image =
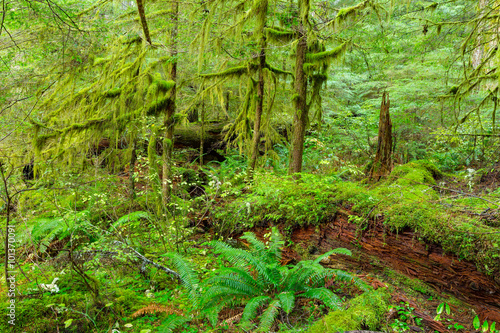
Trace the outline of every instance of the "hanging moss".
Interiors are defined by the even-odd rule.
[[[107,98],[111,98],[116,97],[120,95],[122,91],[121,88],[115,88],[107,91],[102,95]]]
[[[361,10],[365,9],[368,4],[370,4],[371,0],[366,0],[354,6],[340,9],[336,16],[335,21],[340,22],[346,21],[354,16]]]
[[[146,113],[147,116],[155,116],[165,110],[172,101],[170,97],[163,97],[155,102],[147,108]]]
[[[142,41],[142,37],[138,35],[131,37],[122,41],[123,44],[132,44],[141,43]]]
[[[174,88],[176,83],[174,81],[168,80],[158,80],[154,82],[157,84],[158,88],[158,90],[166,93],[167,92]]]
[[[266,69],[267,69],[273,73],[279,75],[289,75],[293,77],[293,73],[288,71],[282,70],[278,68],[272,66],[268,63],[266,61]]]
[[[169,9],[170,10],[161,10],[150,13],[144,16],[148,19],[150,19],[161,16],[165,16],[172,13],[173,12]],[[122,20],[116,22],[117,25],[122,24],[133,22],[139,22],[141,18],[137,17],[132,17],[134,18],[130,18]],[[134,10],[121,16],[123,17],[121,18],[126,17],[132,15],[137,14],[137,10]]]
[[[431,12],[434,12],[436,8],[437,8],[439,4],[438,2],[435,2],[425,7],[425,10],[427,10]]]
[[[310,74],[317,70],[319,66],[318,64],[308,63],[304,63],[303,65],[304,71],[306,74]]]
[[[96,66],[104,64],[110,61],[112,59],[109,57],[105,58],[95,58],[94,61],[93,65]]]
[[[313,81],[322,83],[326,81],[328,77],[326,74],[322,74],[322,73],[320,74],[314,74],[311,76]]]
[[[347,48],[349,42],[345,42],[340,45],[332,50],[316,53],[307,53],[306,56],[306,60],[309,62],[316,63],[329,62],[336,59],[340,58],[345,52]]]
[[[266,36],[269,40],[279,42],[287,42],[291,41],[296,37],[296,33],[294,31],[281,29],[277,28],[266,28],[265,30]]]
[[[221,72],[216,73],[202,74],[201,73],[200,77],[207,78],[234,77],[239,77],[248,72],[257,70],[257,65],[253,64],[252,64],[247,65],[234,67],[229,68]]]

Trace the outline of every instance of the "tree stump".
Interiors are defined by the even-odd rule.
[[[378,137],[378,145],[376,155],[370,171],[369,179],[377,181],[382,177],[387,176],[391,172],[393,167],[392,152],[392,122],[390,118],[389,108],[390,106],[389,93],[383,92],[380,114]]]

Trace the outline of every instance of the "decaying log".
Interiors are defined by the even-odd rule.
[[[294,230],[291,239],[294,244],[306,244],[314,246],[322,253],[338,247],[344,247],[359,252],[359,256],[346,258],[346,262],[351,262],[365,270],[377,269],[372,264],[372,257],[376,256],[388,267],[407,276],[418,279],[432,286],[441,292],[446,292],[474,307],[481,320],[500,322],[500,283],[493,277],[489,277],[478,271],[474,263],[463,260],[452,254],[444,253],[443,249],[437,244],[427,244],[419,240],[418,235],[410,230],[400,230],[397,234],[388,231],[381,220],[371,221],[369,226],[364,230],[360,230],[358,224],[350,223],[348,218],[351,213],[348,209],[337,213],[334,219],[319,226],[319,233],[316,226],[309,226]],[[296,259],[301,259],[299,255],[295,253]]]
[[[201,124],[190,124],[186,126],[176,126],[174,133],[174,147],[179,148],[187,147],[192,148],[200,148],[201,136]],[[224,146],[223,141],[224,135],[223,131],[227,123],[206,123],[203,137],[204,147],[204,152],[206,153],[214,149],[219,149]]]
[[[225,148],[224,135],[224,129],[227,124],[226,122],[206,123],[203,138],[203,151],[206,156],[208,154],[213,155],[212,158],[207,158],[207,162],[215,159],[223,162],[224,158],[215,150]],[[176,126],[174,133],[174,148],[190,148],[199,149],[201,141],[201,125],[196,123],[183,126]],[[117,144],[113,143],[107,138],[101,138],[99,142],[91,147],[88,152],[88,157],[101,155],[105,151],[110,148],[121,149],[126,149],[129,145],[126,139],[122,138]],[[162,144],[163,138],[157,138],[156,149],[158,155],[161,156],[163,151]],[[146,150],[147,146],[142,148]]]

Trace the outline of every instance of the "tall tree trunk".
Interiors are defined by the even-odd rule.
[[[296,53],[295,76],[294,88],[295,92],[293,99],[295,111],[293,120],[292,139],[288,174],[298,173],[302,171],[302,162],[304,146],[305,131],[308,121],[308,112],[306,100],[307,94],[307,77],[304,71],[304,66],[307,49],[307,39],[306,32],[302,23],[299,25],[299,34],[300,38],[297,47]]]
[[[133,201],[135,198],[135,166],[137,159],[136,149],[137,145],[137,139],[132,139],[131,155],[129,167],[129,183],[130,199]]]
[[[172,159],[174,135],[174,116],[176,109],[176,84],[170,92],[170,101],[166,108],[166,113],[164,123],[165,131],[165,135],[163,144],[164,148],[163,153],[163,180],[162,178],[163,200],[164,204],[168,203],[171,197],[172,181],[171,177]],[[172,60],[169,72],[170,80],[176,82],[177,74],[177,45],[178,23],[178,2],[174,0],[171,3],[172,26],[169,37],[170,53]]]
[[[143,29],[144,37],[150,45],[152,42],[150,36],[149,29],[147,23],[145,12],[143,0],[136,0],[137,6],[142,28]]]
[[[200,158],[199,156],[200,167],[202,167],[204,162],[204,147],[205,141],[204,143],[205,129],[205,106],[204,97],[203,97],[201,109],[201,127],[200,132],[201,130],[200,137],[200,151],[199,149]]]
[[[370,172],[370,179],[378,180],[382,177],[387,176],[392,170],[393,165],[392,154],[392,122],[390,118],[389,107],[390,107],[389,94],[385,92],[383,92],[380,114],[378,137],[378,145],[375,159]]]
[[[259,79],[257,87],[257,103],[255,113],[254,126],[252,148],[250,163],[250,172],[249,176],[252,180],[257,158],[259,153],[260,135],[260,131],[261,119],[263,111],[264,91],[264,71],[266,60],[266,54],[265,49],[266,45],[266,41],[265,37],[262,37],[261,42],[261,47],[259,57],[259,62],[258,73]]]
[[[13,226],[10,225],[10,218],[11,210],[10,212],[11,202],[12,197],[9,192],[8,187],[8,176],[6,176],[2,162],[0,160],[0,174],[4,189],[3,199],[6,205],[6,219],[4,241],[5,254],[4,263],[4,267],[6,282],[7,291],[9,290],[10,282],[11,284],[10,277],[10,272],[9,267],[12,268],[14,264],[9,264],[9,240],[8,242],[9,236],[9,228]]]

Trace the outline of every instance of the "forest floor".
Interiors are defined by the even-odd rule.
[[[201,177],[198,169],[178,168],[174,184],[175,193],[184,193],[186,208],[178,208],[185,236],[165,240],[152,216],[154,197],[147,181],[148,169],[136,169],[138,198],[131,203],[124,200],[130,179],[127,170],[105,182],[91,183],[79,192],[64,188],[47,194],[46,190],[20,197],[17,213],[26,215],[27,227],[18,235],[36,241],[19,248],[23,254],[21,267],[25,276],[19,275],[19,321],[25,323],[28,332],[51,332],[50,327],[70,326],[66,332],[78,332],[77,324],[88,329],[101,325],[111,327],[118,322],[131,326],[120,326],[123,332],[154,332],[168,314],[187,314],[191,305],[184,290],[165,273],[150,266],[145,270],[129,251],[126,258],[118,258],[115,239],[125,239],[148,258],[165,266],[171,265],[163,255],[174,248],[171,244],[185,247],[180,252],[196,266],[201,279],[208,279],[214,270],[224,264],[204,242],[215,239],[236,239],[244,246],[243,233],[251,231],[262,239],[276,225],[286,240],[281,264],[295,264],[302,260],[310,260],[335,248],[348,248],[353,256],[333,255],[320,262],[326,267],[344,270],[357,276],[376,289],[387,288],[391,304],[379,330],[391,332],[475,332],[474,320],[500,323],[500,266],[498,242],[500,230],[498,202],[500,183],[500,166],[458,177],[442,173],[426,161],[397,166],[390,177],[376,184],[323,175],[303,174],[300,181],[281,175],[263,172],[251,184],[232,166],[226,170],[212,169],[212,173]],[[330,312],[318,301],[298,304],[296,312],[282,325],[291,329],[282,332],[306,331]],[[236,325],[212,328],[203,318],[191,322],[185,332],[208,331],[242,331]],[[107,303],[103,309],[92,310],[89,286],[83,283],[85,278],[90,285],[96,283]],[[348,302],[360,292],[351,285],[341,283],[332,286],[334,293]],[[68,261],[68,248],[93,254],[88,263]],[[242,308],[222,310],[218,321],[235,320],[242,312]],[[38,279],[48,284],[56,278],[61,292],[41,291]],[[55,198],[55,206],[45,198],[51,195]],[[83,275],[71,267],[87,269]],[[111,254],[99,259],[95,253]],[[52,214],[67,212],[62,218]],[[5,293],[5,285],[0,285],[0,292]],[[438,309],[444,309],[437,317]]]
[[[383,214],[366,217],[353,210],[353,204],[342,204],[333,216],[317,225],[294,226],[291,230],[284,225],[280,225],[283,233],[288,235],[290,245],[285,249],[282,264],[289,264],[313,258],[332,249],[341,247],[351,249],[353,256],[337,255],[321,262],[327,267],[342,269],[356,274],[375,288],[386,287],[391,293],[393,308],[387,314],[386,323],[403,320],[409,327],[402,326],[401,331],[408,330],[412,332],[474,332],[473,319],[478,316],[481,323],[485,321],[500,323],[500,280],[497,274],[486,274],[480,271],[473,261],[462,259],[458,256],[445,250],[436,242],[428,241],[409,226],[395,231],[385,224]],[[454,204],[447,203],[444,199],[469,197],[480,201],[491,202],[486,197],[500,188],[500,163],[487,171],[469,178],[461,179],[447,175],[439,178],[439,184],[432,186],[439,194],[444,209],[456,208]],[[474,218],[478,218],[486,224],[494,228],[500,228],[499,209],[486,208],[479,211],[461,204],[453,211]],[[264,222],[250,229],[262,238],[269,230],[270,224]],[[444,303],[448,304],[451,311],[437,316],[437,308]],[[362,228],[358,223],[352,222],[352,217],[364,219]],[[205,218],[205,223],[211,224],[210,218]],[[500,231],[494,231],[493,234],[499,235]],[[225,202],[218,204],[223,208]]]

